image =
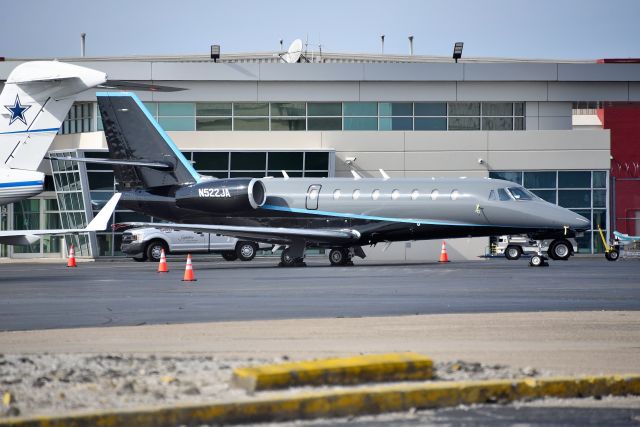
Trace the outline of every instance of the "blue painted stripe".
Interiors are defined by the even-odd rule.
[[[0,132],[0,135],[14,134],[29,133],[35,133],[54,132],[58,132],[60,128],[48,128],[44,129],[32,129],[20,131],[2,132]]]
[[[398,218],[365,215],[359,214],[334,212],[317,210],[312,210],[264,204],[261,208],[272,210],[323,216],[358,219],[377,221],[418,224],[452,226],[458,226],[487,227],[489,226],[499,227],[501,226],[490,224],[479,224],[459,223],[426,219]]]
[[[19,187],[33,186],[37,186],[37,185],[41,186],[45,183],[42,181],[25,181],[23,182],[16,182],[0,183],[0,188]]]
[[[175,144],[150,113],[135,93],[129,92],[100,92],[96,93],[96,97],[131,97],[138,105],[149,121],[161,135],[167,144],[172,150],[177,158],[190,173],[197,183],[202,182],[200,175],[196,171],[193,166],[184,156]]]

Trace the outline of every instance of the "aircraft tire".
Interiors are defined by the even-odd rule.
[[[507,260],[516,260],[520,258],[522,254],[522,250],[520,246],[514,245],[509,245],[505,250],[504,254]]]
[[[257,253],[258,248],[257,244],[253,242],[242,241],[237,243],[236,248],[236,252],[237,258],[243,261],[250,261],[254,259]]]
[[[530,260],[530,266],[537,267],[539,267],[543,265],[544,261],[542,257],[542,256],[537,255],[533,255]]]
[[[279,265],[283,267],[291,267],[295,265],[296,263],[296,259],[290,256],[290,252],[288,248],[287,248],[282,251],[281,257],[281,261]]]
[[[570,242],[565,239],[557,239],[552,242],[549,248],[548,253],[549,257],[554,260],[568,260],[571,255],[571,251],[572,247]]]
[[[332,248],[329,254],[329,259],[332,266],[342,266],[347,265],[350,260],[348,250],[344,248]]]
[[[238,259],[238,256],[235,251],[225,251],[220,255],[227,261],[234,261]]]

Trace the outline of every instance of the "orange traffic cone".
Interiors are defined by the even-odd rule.
[[[72,244],[69,251],[69,256],[68,260],[67,267],[77,267],[75,256],[75,253],[73,244]]]
[[[442,243],[441,255],[440,253],[440,255],[439,262],[444,263],[449,262],[448,256],[446,250],[446,244],[444,240]]]
[[[188,254],[186,264],[184,276],[182,281],[196,281],[195,277],[194,276],[192,264],[192,259],[190,254]]]
[[[157,271],[159,273],[165,273],[169,271],[165,253],[164,249],[162,249],[159,263]]]

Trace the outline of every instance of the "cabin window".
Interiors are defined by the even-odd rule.
[[[451,200],[457,200],[459,198],[460,194],[458,190],[453,190],[451,193],[450,198],[451,196]]]
[[[398,199],[400,195],[400,191],[398,189],[394,189],[391,194],[392,201]]]
[[[380,195],[380,190],[376,189],[372,191],[371,198],[374,200],[378,200]]]
[[[333,191],[333,198],[334,200],[338,200],[340,198],[341,194],[341,190],[337,189]]]
[[[360,196],[360,191],[361,190],[358,189],[354,190],[352,194],[353,200],[357,200]]]
[[[431,193],[431,199],[435,201],[438,197],[439,195],[439,191],[436,189],[434,189]]]
[[[414,200],[418,199],[419,195],[419,191],[416,189],[414,189],[411,194],[411,199]]]
[[[501,188],[497,190],[498,192],[499,200],[502,201],[510,201],[511,199],[511,198],[505,189]]]
[[[532,200],[532,196],[523,188],[519,187],[509,187],[508,190],[514,198],[514,199],[519,200]]]

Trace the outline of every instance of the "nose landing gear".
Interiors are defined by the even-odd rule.
[[[533,255],[532,256],[530,260],[529,265],[532,267],[548,267],[549,265],[547,261],[547,258],[542,255],[542,243],[541,241],[537,241],[537,253]]]

